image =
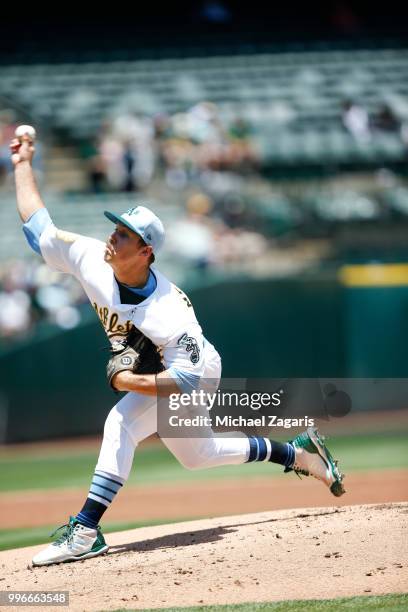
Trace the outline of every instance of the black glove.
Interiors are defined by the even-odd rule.
[[[137,329],[133,327],[126,337],[121,341],[114,342],[111,347],[111,356],[107,364],[107,378],[110,386],[114,389],[112,382],[113,377],[118,373],[122,371],[127,370],[137,374],[157,374],[165,369],[162,363],[160,352],[150,339]]]

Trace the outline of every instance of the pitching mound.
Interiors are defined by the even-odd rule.
[[[369,594],[403,593],[408,591],[408,503],[287,510],[203,520],[145,528],[108,535],[107,539],[111,546],[108,555],[84,561],[47,567],[33,568],[28,565],[38,546],[0,553],[1,590],[68,590],[70,594],[70,610],[103,610],[123,608],[145,608],[298,599],[328,598]]]

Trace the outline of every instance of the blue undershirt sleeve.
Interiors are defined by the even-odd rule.
[[[193,390],[198,391],[201,377],[195,374],[188,372],[183,371],[173,367],[169,367],[168,371],[180,389],[181,392],[190,394]]]
[[[23,232],[31,248],[41,256],[41,250],[39,245],[39,241],[42,233],[45,229],[52,221],[50,216],[46,208],[39,208],[23,225]]]

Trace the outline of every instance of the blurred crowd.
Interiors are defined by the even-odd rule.
[[[368,142],[374,138],[378,133],[393,133],[400,136],[402,141],[408,146],[408,124],[399,118],[389,103],[384,103],[371,114],[363,104],[351,99],[345,99],[342,104],[342,111],[341,115],[343,127],[358,141],[363,142]]]
[[[256,129],[246,117],[238,116],[228,122],[222,119],[222,114],[216,104],[204,100],[183,112],[172,114],[160,113],[152,116],[135,112],[129,112],[104,122],[97,137],[92,141],[83,143],[81,152],[86,165],[89,187],[92,192],[115,191],[143,191],[151,182],[157,172],[164,177],[167,188],[180,191],[190,185],[203,185],[211,173],[234,173],[242,176],[261,174],[262,160],[256,142]],[[367,111],[363,103],[348,99],[343,101],[339,118],[344,128],[359,142],[368,142],[381,133],[397,134],[408,147],[408,125],[395,112],[390,104],[384,103],[372,112]]]
[[[236,267],[243,271],[247,265],[254,266],[257,259],[263,256],[268,249],[269,242],[256,227],[256,220],[252,218],[245,199],[235,193],[226,194],[223,198],[214,199],[204,192],[195,192],[187,200],[186,205],[185,216],[169,228],[167,239],[167,249],[173,261],[178,262],[189,269],[196,269],[205,270],[209,268],[214,268],[226,270]]]
[[[85,161],[89,179],[90,189],[95,192],[118,190],[131,192],[142,190],[151,182],[156,170],[163,172],[167,186],[173,189],[182,189],[190,182],[199,179],[202,174],[209,170],[222,171],[231,171],[241,173],[256,171],[259,166],[259,159],[253,139],[253,128],[247,120],[237,117],[227,125],[221,119],[218,107],[210,102],[203,101],[182,112],[171,115],[163,113],[157,114],[151,117],[145,114],[129,112],[107,121],[102,125],[100,132],[94,141],[82,143],[82,156]]]
[[[47,321],[54,324],[63,329],[69,329],[75,327],[81,321],[80,305],[86,301],[86,297],[79,284],[70,276],[60,274],[49,269],[43,261],[38,258],[23,260],[12,260],[3,264],[0,269],[0,339],[15,338],[24,338],[32,332],[40,321]]]
[[[93,193],[128,192],[144,191],[155,177],[163,178],[167,187],[173,190],[182,190],[191,185],[207,189],[207,184],[222,174],[234,174],[240,176],[261,176],[263,162],[258,144],[259,140],[256,127],[246,117],[237,115],[232,119],[227,121],[219,107],[210,101],[201,101],[182,112],[149,114],[130,110],[106,119],[101,126],[96,136],[78,143],[82,167],[87,178],[88,190]],[[377,134],[395,134],[408,148],[408,123],[401,118],[408,116],[405,108],[399,113],[386,101],[370,112],[362,102],[346,98],[342,103],[338,119],[345,130],[361,143],[375,142]],[[0,184],[12,173],[9,151],[9,142],[13,138],[16,125],[16,114],[12,109],[0,110]],[[40,140],[36,143],[34,162],[37,178],[41,182],[43,169],[42,144]]]

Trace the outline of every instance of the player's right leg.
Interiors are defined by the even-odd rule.
[[[334,496],[340,496],[345,492],[342,475],[318,431],[310,428],[287,443],[282,443],[262,437],[248,436],[241,432],[214,433],[210,426],[201,426],[199,435],[195,430],[196,437],[191,437],[191,428],[177,428],[177,437],[168,437],[169,429],[163,434],[159,431],[163,442],[182,465],[189,469],[205,469],[225,465],[234,465],[259,461],[267,461],[284,466],[286,472],[292,471],[316,478],[325,484]],[[206,377],[202,382],[209,387],[209,392],[216,392],[221,376],[221,362],[218,354],[214,351],[206,369]],[[207,405],[195,408],[194,415],[201,414],[204,423],[207,413]],[[188,409],[180,406],[178,410],[179,416],[189,416]]]
[[[139,442],[157,431],[157,411],[155,398],[134,393],[128,393],[111,410],[105,423],[103,440],[99,457],[88,496],[82,509],[75,517],[71,517],[56,541],[44,549],[33,558],[33,565],[47,565],[90,558],[107,552],[108,548],[98,523],[118,492],[129,476],[136,447]]]
[[[220,434],[214,433],[209,426],[200,429],[200,437],[189,437],[186,431],[184,437],[162,438],[162,440],[179,461],[189,469],[205,469],[219,466],[257,462],[272,462],[283,466],[286,472],[293,471],[298,474],[315,477],[326,485],[334,496],[341,496],[345,491],[343,483],[344,476],[340,473],[336,462],[325,445],[323,438],[316,429],[310,428],[285,444],[264,437],[248,436],[239,432],[227,432]]]

